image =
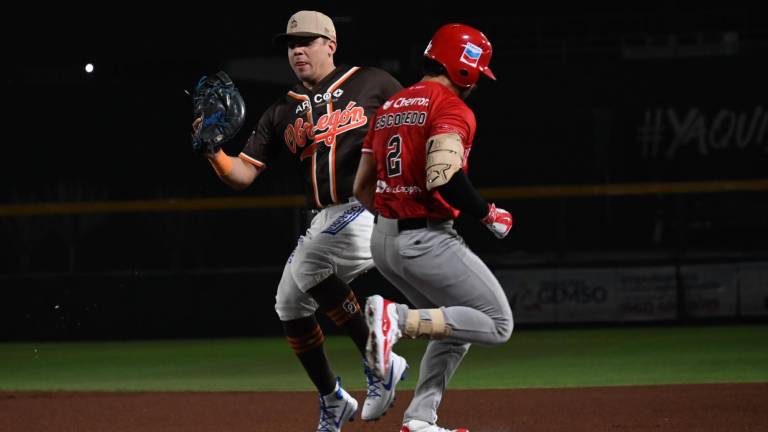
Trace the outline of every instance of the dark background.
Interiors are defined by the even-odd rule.
[[[335,19],[339,41],[336,64],[370,65],[387,69],[406,86],[419,79],[418,61],[432,33],[445,22],[463,22],[481,28],[495,46],[491,65],[499,82],[483,81],[469,102],[480,124],[471,158],[471,178],[478,188],[765,179],[768,159],[768,14],[760,2],[682,2],[670,1],[554,7],[554,3],[535,6],[477,4],[429,9],[427,3],[378,2],[363,6],[350,2],[301,3],[281,2],[267,10],[253,5],[209,4],[182,11],[160,11],[148,4],[54,7],[8,13],[3,31],[5,100],[0,205],[297,194],[302,185],[287,152],[246,192],[231,191],[190,148],[191,103],[186,93],[201,75],[225,69],[233,76],[247,103],[247,127],[224,150],[235,155],[262,111],[285,92],[293,79],[282,48],[271,45],[271,36],[282,31],[292,12],[316,7]],[[282,266],[302,230],[305,216],[301,208],[251,210],[0,216],[0,339],[58,339],[259,335],[279,332],[272,300]],[[754,192],[496,200],[516,215],[516,229],[501,243],[474,221],[459,220],[459,228],[469,244],[495,268],[576,263],[714,261],[766,259],[768,233],[768,197],[765,190]],[[363,296],[374,290],[397,296],[374,271],[355,284]],[[82,69],[89,61],[96,67],[91,75]]]

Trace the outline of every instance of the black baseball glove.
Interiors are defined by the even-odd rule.
[[[223,143],[235,136],[244,123],[245,117],[245,103],[240,93],[226,72],[221,71],[212,76],[203,76],[198,82],[191,95],[193,100],[194,114],[195,119],[192,140],[193,151],[199,154],[212,154],[217,152],[221,147]]]

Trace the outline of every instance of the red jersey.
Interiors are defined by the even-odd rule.
[[[427,218],[440,220],[455,219],[461,212],[448,204],[440,195],[437,189],[426,190],[426,142],[431,136],[448,133],[454,133],[460,136],[464,147],[464,170],[467,170],[467,160],[476,129],[476,121],[473,113],[462,100],[443,85],[432,81],[423,81],[401,91],[388,99],[377,111],[374,120],[370,122],[368,132],[361,151],[372,153],[376,162],[377,181],[374,206],[382,216],[395,219],[418,218]]]

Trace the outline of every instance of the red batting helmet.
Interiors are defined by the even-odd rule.
[[[438,62],[444,66],[451,81],[459,87],[468,88],[477,82],[481,73],[494,80],[496,79],[488,65],[492,54],[492,48],[491,44],[485,35],[475,28],[462,24],[447,24],[438,29],[424,52],[425,56]]]

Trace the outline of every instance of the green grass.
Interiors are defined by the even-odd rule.
[[[517,331],[506,345],[494,348],[472,347],[451,384],[451,388],[494,388],[571,387],[646,384],[744,382],[768,382],[768,326],[728,326],[719,327],[652,328],[539,331]],[[133,391],[156,390],[240,391],[263,390],[312,390],[311,384],[282,338],[187,340],[77,343],[0,343],[0,390],[116,390]],[[364,386],[359,357],[350,340],[343,337],[329,337],[327,349],[336,373],[342,375],[347,388],[358,390]],[[397,344],[396,351],[404,355],[411,364],[411,378],[403,383],[403,388],[413,388],[425,342],[405,340]]]

